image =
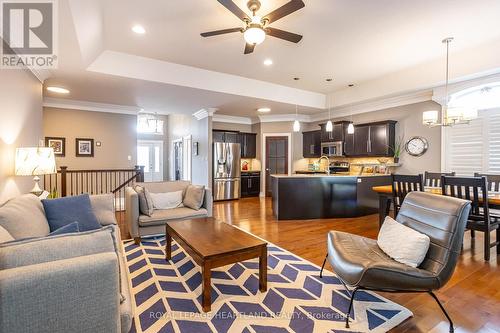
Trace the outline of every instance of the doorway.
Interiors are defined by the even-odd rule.
[[[137,147],[137,162],[139,166],[144,166],[144,182],[150,182],[163,181],[163,141],[149,140],[138,140]]]
[[[289,136],[265,136],[265,196],[272,196],[272,186],[271,175],[280,174],[289,174]]]

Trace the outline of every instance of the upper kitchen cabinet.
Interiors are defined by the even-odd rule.
[[[354,134],[345,134],[346,138],[345,143],[345,156],[357,156],[361,157],[370,156],[385,156],[389,157],[393,154],[390,147],[393,147],[395,142],[395,127],[396,121],[389,120],[380,122],[356,125]]]
[[[326,129],[326,124],[320,124],[321,130],[321,142],[333,142],[344,141],[344,125],[343,121],[338,123],[334,123],[332,132],[327,132]]]
[[[213,131],[213,142],[237,143],[240,143],[240,133],[235,131],[214,130]]]
[[[319,158],[321,155],[321,138],[322,132],[319,130],[313,131],[303,132],[303,158]]]
[[[256,134],[254,133],[240,133],[241,153],[241,157],[244,158],[256,158],[256,153],[257,149],[256,144]]]

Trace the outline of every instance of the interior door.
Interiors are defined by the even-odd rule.
[[[138,141],[137,150],[137,161],[139,166],[144,166],[144,181],[147,182],[163,181],[163,141]]]
[[[266,137],[266,186],[266,196],[272,196],[272,188],[271,175],[276,174],[288,174],[288,137]]]

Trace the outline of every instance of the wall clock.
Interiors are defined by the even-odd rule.
[[[427,139],[423,138],[424,137],[415,136],[408,140],[405,145],[405,151],[412,156],[417,156],[415,157],[422,156],[428,149],[429,145]]]

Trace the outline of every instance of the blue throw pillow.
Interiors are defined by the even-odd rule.
[[[72,223],[78,221],[80,231],[87,231],[101,228],[101,227],[92,209],[90,199],[88,194],[78,195],[79,196],[66,197],[55,199],[42,200],[47,220],[49,224],[50,230],[52,232],[62,227]]]
[[[49,234],[49,236],[53,236],[58,235],[70,233],[75,233],[80,231],[79,228],[79,223],[75,221],[62,227],[61,227],[54,231]]]

